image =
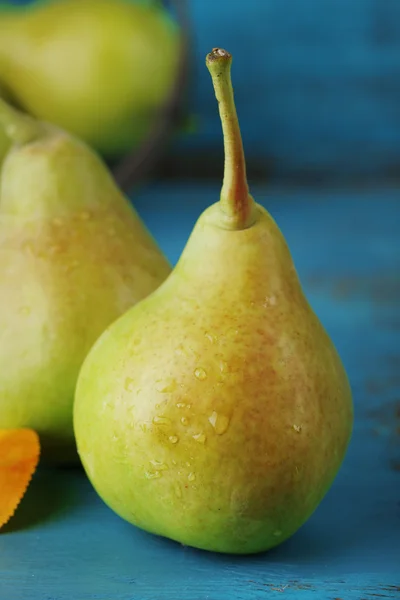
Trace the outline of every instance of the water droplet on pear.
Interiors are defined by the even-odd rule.
[[[134,390],[134,379],[127,377],[125,380],[124,387],[126,391],[131,392]]]
[[[202,381],[206,379],[207,378],[207,374],[205,370],[202,368],[196,368],[194,372],[195,377],[200,381]]]
[[[176,380],[172,380],[168,382],[158,382],[156,385],[156,390],[161,393],[170,393],[174,391],[176,389],[177,385]]]
[[[168,465],[160,461],[156,460],[151,460],[149,461],[152,466],[156,468],[157,472],[158,471],[168,470]]]
[[[166,425],[171,423],[170,419],[166,417],[160,416],[155,416],[153,419],[153,423],[159,425]]]
[[[229,426],[230,421],[228,417],[222,414],[220,414],[215,411],[214,410],[208,420],[213,427],[217,435],[221,435],[226,432]]]
[[[161,477],[161,473],[158,471],[153,471],[155,472],[150,471],[146,471],[145,473],[145,477],[148,479],[156,479]]]

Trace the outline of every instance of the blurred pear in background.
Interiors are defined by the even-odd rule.
[[[5,155],[6,155],[10,145],[9,141],[6,137],[4,132],[1,128],[0,131],[0,167]]]
[[[27,427],[35,430],[40,436],[43,460],[53,464],[77,462],[72,420],[72,406],[77,375],[87,352],[106,327],[133,305],[154,291],[169,275],[171,268],[158,245],[126,197],[121,193],[103,162],[89,146],[56,127],[37,121],[0,101],[0,125],[17,144],[4,160],[0,185],[0,428],[16,429]]]
[[[129,0],[48,0],[23,6],[5,5],[0,7],[0,84],[6,88],[15,105],[36,117],[55,124],[83,139],[107,158],[116,158],[133,149],[145,138],[170,94],[175,81],[179,64],[180,44],[179,28],[161,3],[142,3]],[[0,137],[0,161],[3,143]]]
[[[0,170],[1,168],[2,162],[9,149],[11,145],[11,143],[8,137],[5,132],[4,128],[0,126]],[[0,85],[0,98],[7,99],[4,90],[3,91]]]

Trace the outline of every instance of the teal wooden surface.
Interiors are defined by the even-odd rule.
[[[215,46],[226,47],[233,55],[233,81],[248,160],[267,163],[274,174],[287,176],[309,175],[328,176],[336,175],[355,176],[400,176],[400,0],[218,0],[187,0],[192,27],[193,76],[191,81],[190,108],[196,117],[197,131],[195,135],[184,136],[174,148],[178,164],[183,151],[202,155],[203,159],[221,151],[220,123],[209,74],[204,65],[205,55]],[[9,4],[24,4],[35,0],[8,0]]]
[[[289,597],[298,600],[366,600],[400,598],[400,386],[399,308],[400,284],[399,189],[351,190],[324,190],[253,187],[254,196],[271,211],[286,236],[309,299],[337,345],[350,377],[355,403],[355,430],[346,460],[332,488],[312,518],[289,541],[268,553],[249,557],[232,557],[197,551],[137,530],[117,517],[99,499],[81,470],[39,470],[13,521],[0,533],[0,600],[258,600]],[[218,198],[219,186],[196,184],[171,186],[151,185],[133,201],[171,260],[176,261],[200,211]]]
[[[237,1],[189,0],[193,19],[197,79],[195,86],[194,104],[199,116],[199,131],[192,143],[207,150],[218,145],[220,126],[207,71],[203,66],[205,53],[213,46],[225,46],[233,55],[232,74],[238,110],[248,157],[268,159],[273,172],[288,176],[306,172],[329,173],[398,174],[400,166],[400,4],[397,0],[255,0]]]

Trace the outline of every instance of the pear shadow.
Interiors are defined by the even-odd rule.
[[[241,554],[219,553],[186,546],[164,538],[160,538],[160,542],[164,547],[166,551],[181,551],[186,559],[213,565],[218,564],[222,566],[243,566],[250,563],[252,567],[263,566],[283,565],[294,563],[322,563],[331,558],[338,547],[337,539],[324,530],[324,537],[321,539],[321,532],[305,530],[300,530],[290,538],[275,547],[265,551],[247,554]]]
[[[312,564],[314,568],[342,555],[345,548],[347,554],[363,554],[365,548],[372,546],[378,537],[385,539],[394,523],[384,514],[375,517],[374,526],[372,531],[365,527],[365,519],[362,514],[358,516],[352,511],[351,518],[344,520],[345,525],[332,526],[327,517],[325,511],[321,510],[301,527],[297,532],[280,544],[266,551],[250,554],[239,554],[217,553],[180,545],[187,559],[191,559],[205,563],[234,566],[246,565],[272,567],[294,564],[306,566]]]
[[[277,546],[265,551],[246,554],[239,554],[210,551],[190,546],[169,538],[146,531],[122,521],[122,528],[128,530],[132,529],[133,535],[142,543],[155,552],[159,551],[179,554],[186,559],[204,563],[227,565],[243,565],[249,562],[253,565],[270,564],[284,564],[292,562],[322,562],[331,557],[339,547],[337,534],[328,527],[322,529],[324,536],[321,535],[321,527],[313,526],[308,522],[301,527],[297,532]],[[354,532],[350,529],[347,536],[351,538]]]
[[[333,558],[343,554],[343,547],[348,551],[363,552],[363,548],[372,544],[379,532],[383,538],[393,525],[392,521],[384,514],[375,517],[375,526],[373,532],[365,527],[365,520],[363,506],[368,505],[368,501],[361,492],[354,505],[350,504],[347,508],[343,506],[339,512],[344,518],[338,518],[337,503],[337,494],[333,494],[323,502],[312,517],[295,533],[280,544],[266,551],[249,554],[240,554],[218,553],[187,546],[173,540],[152,534],[136,528],[136,534],[148,545],[155,549],[179,554],[187,560],[205,564],[228,566],[239,566],[249,564],[253,566],[272,566],[292,564],[324,564]]]
[[[45,522],[55,521],[67,513],[77,505],[78,496],[76,487],[71,485],[70,477],[62,471],[68,471],[68,475],[72,473],[81,474],[81,467],[56,469],[52,468],[40,467],[34,475],[24,496],[11,519],[1,528],[0,535],[3,535],[33,528]]]

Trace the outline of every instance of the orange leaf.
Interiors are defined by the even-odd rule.
[[[40,451],[40,447],[39,438],[36,432],[30,429],[14,429],[10,430],[0,430],[0,529],[12,517],[27,489],[31,479],[39,461]]]

